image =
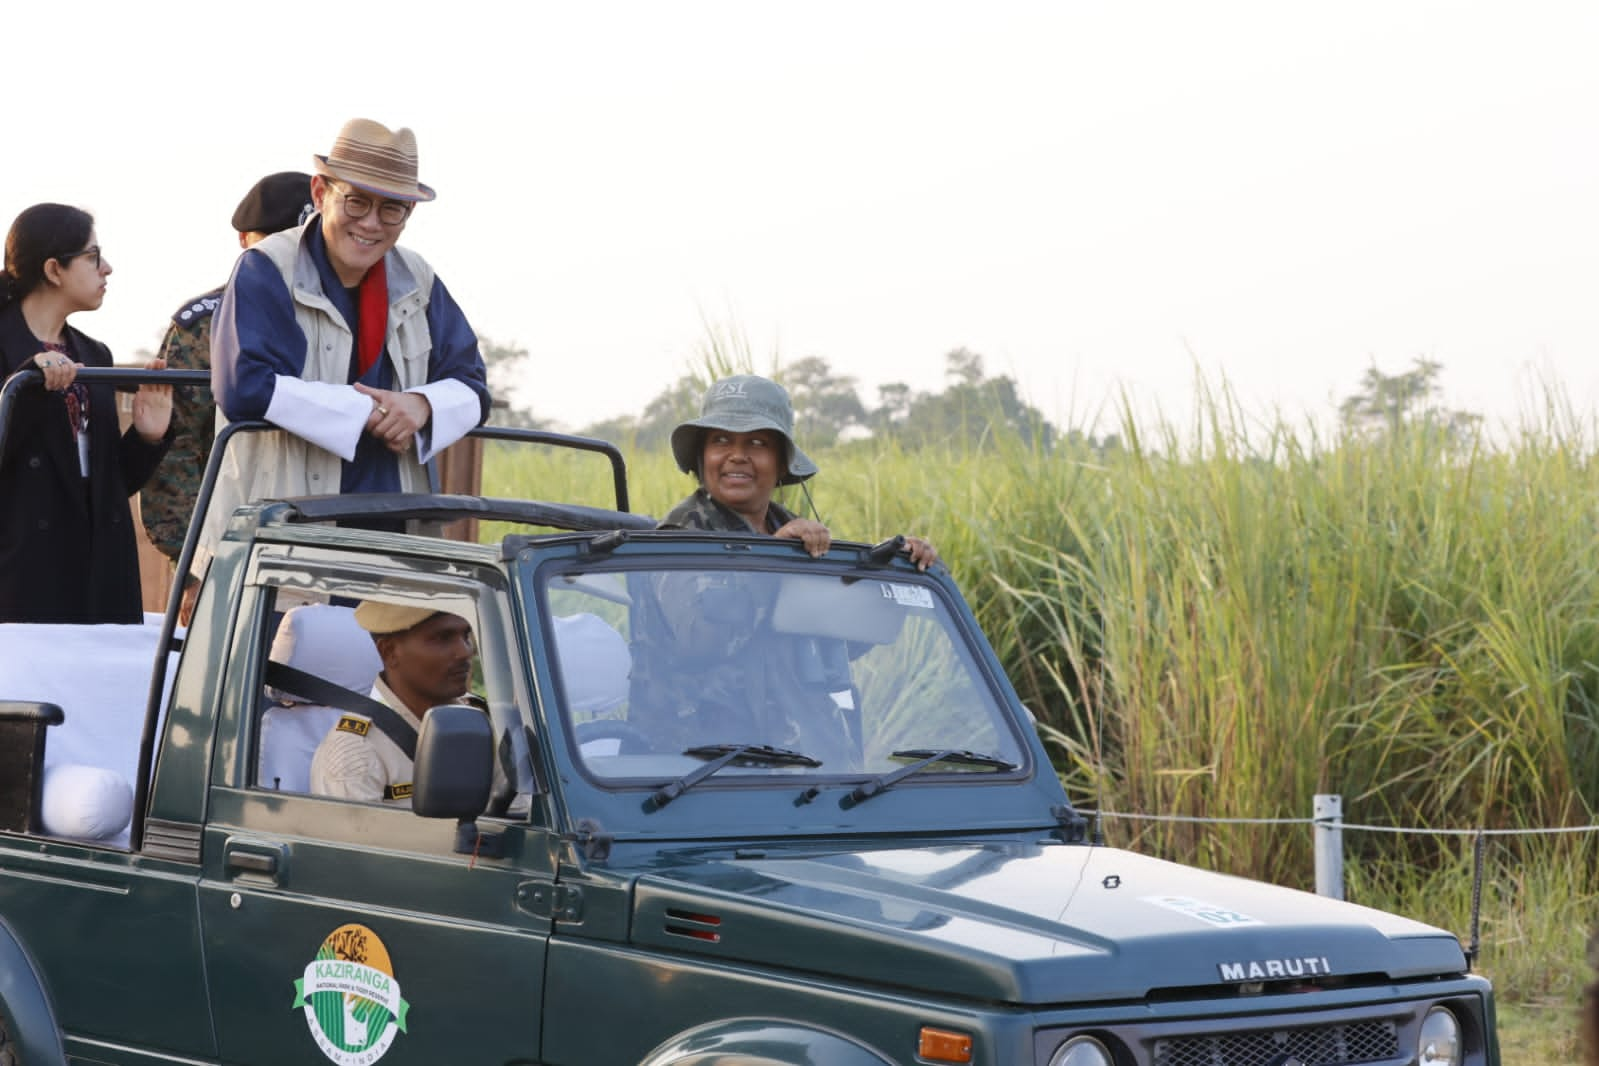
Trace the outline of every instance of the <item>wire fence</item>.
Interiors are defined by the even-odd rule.
[[[1079,809],[1079,813],[1097,822],[1108,819],[1140,822],[1262,826],[1309,826],[1315,835],[1316,886],[1318,894],[1343,899],[1343,834],[1350,831],[1409,836],[1469,838],[1473,841],[1473,868],[1469,922],[1471,928],[1465,950],[1468,961],[1475,962],[1481,951],[1480,936],[1485,847],[1491,837],[1548,837],[1599,833],[1599,824],[1572,826],[1505,829],[1380,825],[1343,821],[1341,814],[1343,797],[1329,794],[1316,795],[1311,817],[1274,817],[1262,818],[1189,816]]]
[[[1148,814],[1100,810],[1076,807],[1077,812],[1085,817],[1137,821],[1183,823],[1286,826],[1295,825],[1315,826],[1334,825],[1344,831],[1364,831],[1395,834],[1467,837],[1528,836],[1599,833],[1599,824],[1570,827],[1539,827],[1512,829],[1495,829],[1483,828],[1461,829],[1431,827],[1389,826],[1348,822],[1337,818],[1315,817],[1285,817],[1263,818],[1213,817]]]

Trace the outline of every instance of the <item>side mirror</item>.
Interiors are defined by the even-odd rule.
[[[454,849],[457,853],[491,858],[503,856],[504,834],[480,832],[475,820],[488,805],[493,782],[494,746],[492,725],[487,715],[477,708],[461,705],[444,705],[430,709],[423,718],[413,766],[413,811],[422,817],[458,819]]]
[[[492,725],[483,711],[465,705],[445,705],[430,709],[423,717],[414,761],[412,809],[423,817],[474,820],[487,806],[492,784],[494,749]]]

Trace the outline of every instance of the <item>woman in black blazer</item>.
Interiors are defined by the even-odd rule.
[[[32,365],[44,371],[45,389],[26,389],[19,395],[4,455],[0,455],[0,622],[138,623],[143,621],[137,550],[129,499],[153,472],[170,443],[171,388],[143,385],[134,399],[132,426],[120,434],[114,387],[75,381],[79,366],[111,366],[110,349],[67,324],[68,316],[100,307],[111,268],[97,245],[92,216],[78,208],[40,203],[20,213],[8,233],[0,282],[0,377]]]

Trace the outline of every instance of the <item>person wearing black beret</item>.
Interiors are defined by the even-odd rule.
[[[173,415],[177,435],[165,461],[140,494],[141,517],[149,540],[162,554],[175,563],[179,555],[214,438],[217,406],[208,389],[180,388],[174,390]],[[300,225],[313,214],[309,174],[294,170],[269,174],[253,185],[234,210],[232,221],[240,249],[248,249],[270,234]],[[221,300],[222,285],[185,302],[173,313],[159,352],[169,369],[210,370],[211,318]],[[195,584],[191,577],[182,619],[186,624]]]

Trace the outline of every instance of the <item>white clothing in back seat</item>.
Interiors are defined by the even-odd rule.
[[[365,695],[370,691],[382,665],[371,635],[354,622],[353,608],[333,605],[309,604],[293,608],[284,615],[272,645],[269,658]],[[344,713],[341,709],[312,704],[269,688],[267,695],[276,702],[262,714],[256,784],[260,787],[290,792],[309,792],[311,762],[317,746]]]
[[[628,698],[631,658],[625,639],[604,620],[589,612],[554,617],[554,631],[569,713],[593,716],[617,707]]]
[[[65,722],[47,730],[41,815],[43,829],[48,835],[98,840],[118,847],[127,847],[131,801],[153,664],[161,627],[160,616],[148,616],[145,625],[74,625],[19,623],[0,624],[0,680],[4,698],[56,703],[65,710]]]
[[[629,695],[631,658],[626,641],[616,629],[594,614],[581,612],[554,618],[554,634],[564,684],[567,712],[577,718],[588,719],[601,716],[624,703]],[[583,741],[580,748],[585,756],[617,755],[622,743],[614,736]]]

